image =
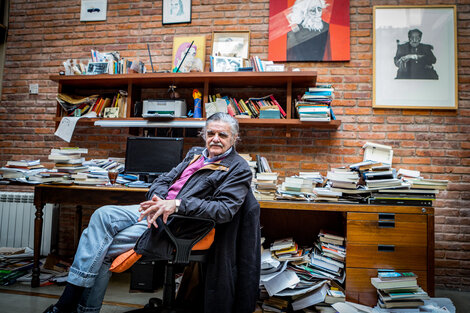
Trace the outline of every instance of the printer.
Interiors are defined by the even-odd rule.
[[[142,117],[179,117],[186,116],[186,112],[187,112],[185,99],[162,99],[150,100],[151,99],[143,101],[142,113]]]

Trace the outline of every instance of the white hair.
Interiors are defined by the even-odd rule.
[[[311,3],[318,3],[319,6],[323,9],[327,7],[325,0],[296,0],[296,1],[292,7],[292,11],[288,16],[288,20],[289,20],[291,24],[301,24],[304,20],[305,18]]]

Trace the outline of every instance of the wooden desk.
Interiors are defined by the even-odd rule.
[[[36,208],[34,232],[34,258],[33,273],[31,287],[39,287],[39,263],[42,233],[43,215],[43,209],[46,203],[59,204],[73,204],[77,205],[74,231],[75,231],[75,238],[79,238],[81,227],[81,223],[82,205],[96,205],[97,207],[109,204],[118,204],[122,205],[139,203],[145,200],[145,194],[148,188],[130,188],[119,186],[90,186],[68,185],[42,185],[35,185],[34,192],[34,204]]]
[[[376,277],[378,269],[385,268],[406,271],[412,271],[418,273],[418,282],[432,297],[434,293],[434,209],[429,207],[396,206],[298,202],[286,201],[260,201],[262,233],[268,242],[285,237],[293,237],[301,245],[312,245],[320,229],[334,231],[346,237],[346,287],[347,299],[364,304],[373,305],[377,304],[376,291],[370,283],[370,277]],[[67,204],[77,204],[75,228],[76,238],[80,236],[81,205],[135,204],[144,200],[147,189],[142,188],[44,185],[36,185],[35,190],[35,200],[36,211],[34,241],[34,262],[32,286],[39,286],[39,254],[41,243],[43,207],[46,203]]]

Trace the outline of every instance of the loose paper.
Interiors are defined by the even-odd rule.
[[[75,128],[76,124],[80,118],[81,117],[63,117],[55,133],[55,135],[67,142],[70,142]]]

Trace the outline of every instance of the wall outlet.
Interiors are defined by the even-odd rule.
[[[29,87],[29,93],[32,94],[38,94],[38,84],[30,84]]]

